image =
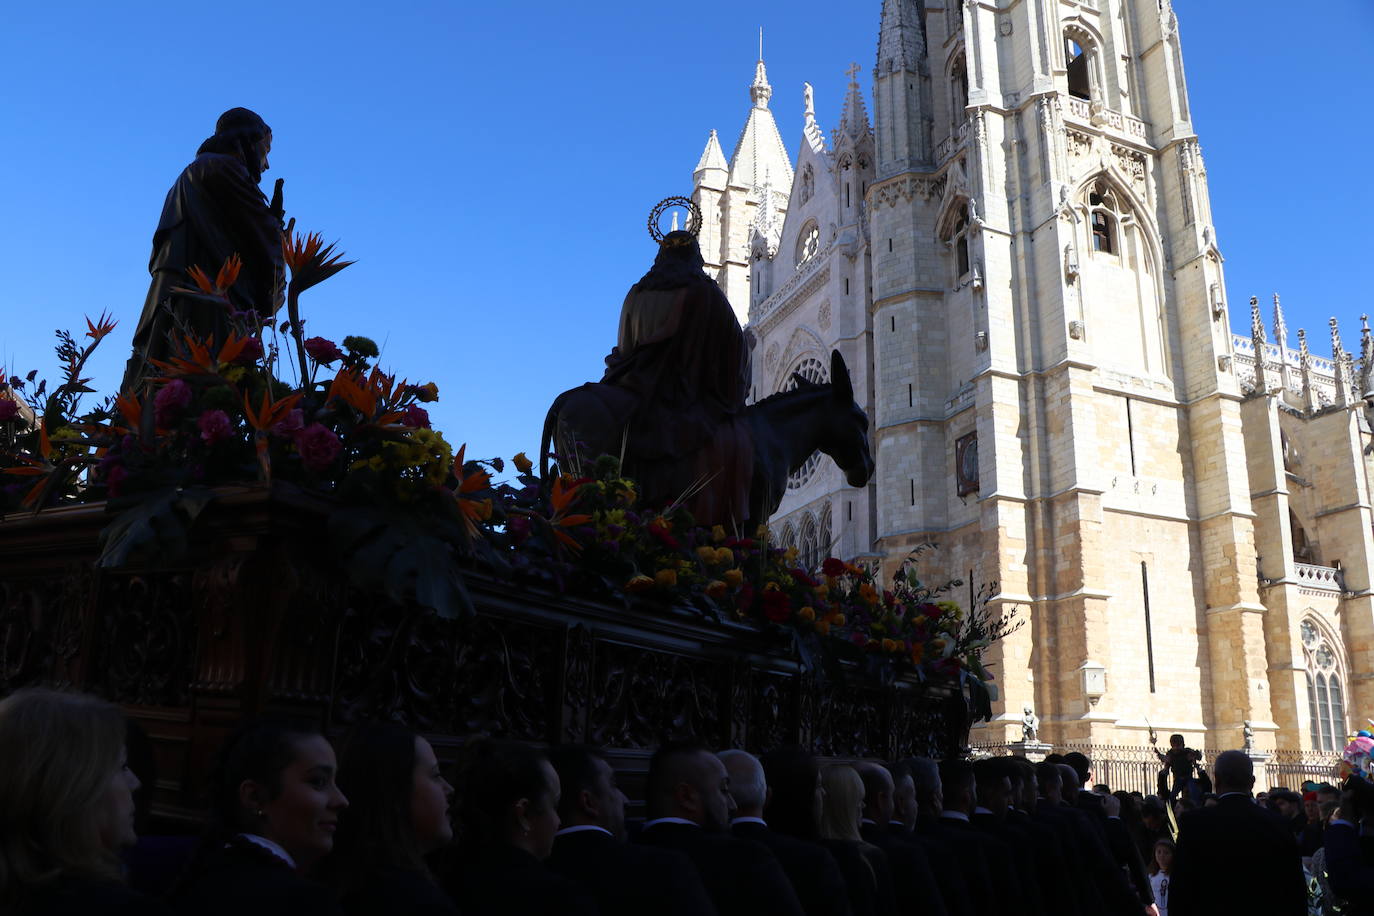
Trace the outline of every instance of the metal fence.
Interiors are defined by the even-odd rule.
[[[1158,779],[1163,766],[1151,745],[1104,745],[1080,743],[1068,743],[1054,746],[1053,753],[1064,754],[1076,751],[1085,755],[1092,763],[1092,783],[1108,785],[1113,791],[1122,790],[1150,795],[1158,792]],[[1280,785],[1297,791],[1304,781],[1335,782],[1335,766],[1341,757],[1333,753],[1294,751],[1276,751],[1265,766],[1264,785],[1257,785],[1257,791]],[[974,756],[1004,756],[1014,752],[1005,744],[974,745],[971,749]],[[1209,773],[1220,750],[1202,750],[1203,761]]]

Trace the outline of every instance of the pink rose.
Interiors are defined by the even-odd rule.
[[[304,415],[302,409],[297,408],[290,411],[284,419],[270,427],[269,432],[274,435],[285,438],[294,436],[304,428]]]
[[[322,337],[315,337],[304,340],[304,348],[312,359],[321,364],[329,364],[342,358],[344,354],[339,349],[335,343]]]
[[[227,414],[221,410],[210,410],[201,414],[197,422],[201,437],[209,446],[229,437],[232,433],[232,424]]]
[[[430,419],[427,411],[416,404],[410,404],[402,413],[401,421],[402,425],[413,428],[430,428]]]
[[[11,420],[17,416],[18,412],[18,403],[14,400],[6,398],[0,398],[0,422]]]
[[[158,426],[166,427],[175,421],[179,412],[190,404],[192,397],[192,392],[190,386],[180,379],[174,379],[166,384],[159,390],[154,399],[155,415],[155,420]]]
[[[331,465],[341,450],[340,442],[336,434],[321,424],[315,423],[301,430],[296,439],[296,445],[306,468],[312,471],[323,471]]]

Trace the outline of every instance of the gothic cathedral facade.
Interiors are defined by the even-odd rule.
[[[993,721],[975,732],[975,742],[1018,741],[1023,708],[1035,708],[1045,741],[1143,744],[1150,729],[1184,733],[1195,746],[1239,748],[1247,722],[1260,749],[1330,750],[1374,703],[1374,545],[1363,394],[1374,391],[1374,343],[1364,331],[1360,372],[1332,324],[1332,359],[1290,349],[1277,297],[1273,344],[1257,311],[1248,335],[1231,334],[1222,259],[1211,217],[1205,169],[1190,117],[1177,19],[1168,0],[883,0],[872,86],[872,119],[852,67],[840,123],[828,136],[815,119],[811,85],[804,87],[804,128],[794,169],[768,107],[772,92],[761,60],[750,90],[753,106],[730,161],[713,133],[694,173],[694,198],[703,211],[702,251],[753,338],[754,398],[788,387],[796,374],[822,381],[832,348],[842,352],[871,421],[877,473],[867,488],[849,488],[837,468],[816,456],[793,475],[773,527],[810,561],[829,554],[897,567],[919,543],[939,543],[925,566],[932,574],[997,584],[991,606],[1027,622],[990,653],[999,688]]]

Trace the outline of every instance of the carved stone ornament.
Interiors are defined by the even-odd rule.
[[[779,355],[779,345],[775,340],[767,347],[765,358],[765,367],[771,371],[774,371],[778,363]]]
[[[819,328],[823,331],[830,329],[832,321],[832,310],[828,301],[821,304],[818,311],[817,323]]]
[[[1084,157],[1091,154],[1093,142],[1093,137],[1085,133],[1071,129],[1066,131],[1066,143],[1069,154],[1075,157]]]
[[[1112,151],[1118,168],[1134,182],[1143,185],[1146,181],[1146,164],[1144,154],[1134,150],[1113,144]]]
[[[1230,373],[1232,366],[1232,357],[1228,355],[1220,355],[1217,359],[1218,371],[1225,373]]]
[[[874,206],[895,206],[899,203],[909,203],[918,198],[923,200],[940,199],[945,189],[947,180],[945,174],[933,178],[917,177],[905,177],[881,185],[873,193]]]
[[[1077,320],[1071,320],[1068,327],[1070,338],[1077,340],[1083,340],[1085,335],[1085,329],[1084,322]]]
[[[1000,35],[1005,36],[1011,35],[1013,31],[1013,23],[1011,19],[1007,17],[1002,17],[998,23],[998,30]]]

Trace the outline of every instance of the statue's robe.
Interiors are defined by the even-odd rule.
[[[748,518],[753,449],[744,410],[750,382],[749,347],[731,306],[717,284],[698,269],[694,277],[666,288],[653,288],[650,275],[630,289],[622,305],[617,348],[607,360],[608,368],[602,381],[632,391],[637,401],[625,446],[625,471],[638,481],[648,504],[673,502],[695,488],[684,504],[700,524],[741,524]]]
[[[280,219],[269,210],[268,201],[238,157],[205,151],[186,167],[168,193],[154,237],[149,268],[152,280],[133,339],[134,351],[126,369],[124,389],[134,388],[145,374],[158,371],[147,363],[149,358],[165,359],[169,353],[168,332],[176,327],[173,313],[198,336],[223,340],[228,330],[228,311],[222,305],[177,294],[175,288],[195,288],[187,269],[197,265],[213,279],[227,258],[237,252],[243,265],[237,281],[228,292],[234,310],[255,309],[265,317],[275,313],[283,301],[284,278]]]

